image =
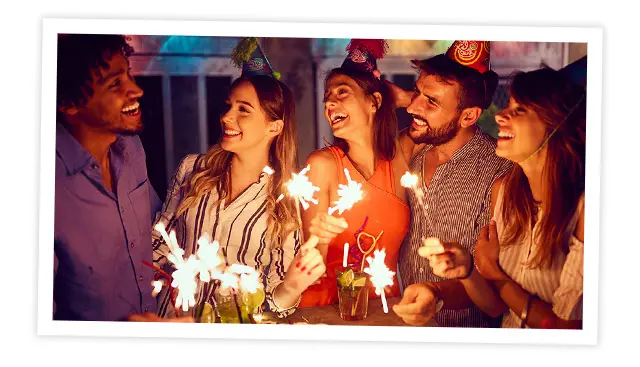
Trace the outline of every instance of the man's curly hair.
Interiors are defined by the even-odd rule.
[[[121,52],[127,57],[133,53],[133,47],[126,42],[131,39],[122,35],[66,34],[58,34],[57,84],[57,106],[83,105],[93,93],[91,86],[93,78],[92,71],[101,68],[108,68],[108,62],[116,53]]]

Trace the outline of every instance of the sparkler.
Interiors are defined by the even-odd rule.
[[[219,281],[220,291],[225,294],[232,295],[239,320],[242,324],[242,316],[238,296],[252,300],[256,307],[264,301],[264,291],[259,272],[251,266],[236,264],[225,266],[224,260],[219,254],[220,249],[224,252],[217,240],[211,241],[209,235],[205,234],[198,239],[198,248],[195,254],[190,255],[188,259],[184,260],[184,250],[178,245],[175,230],[167,234],[163,223],[158,223],[154,228],[162,235],[169,248],[167,259],[175,268],[171,276],[148,262],[143,262],[147,265],[164,274],[171,282],[170,288],[176,311],[180,308],[185,312],[196,305],[195,295],[198,288],[197,280],[207,283],[211,281]],[[165,283],[156,279],[152,284],[154,288],[152,293],[155,297],[165,284]],[[177,289],[177,296],[173,297],[173,288]],[[252,319],[252,315],[248,316]]]
[[[293,178],[286,184],[288,195],[299,201],[302,205],[305,211],[309,208],[309,202],[316,204],[318,203],[317,199],[313,198],[314,193],[321,190],[310,182],[306,174],[311,169],[310,165],[307,165],[299,174],[293,174]],[[363,195],[361,188],[362,184],[352,180],[346,167],[344,171],[348,181],[347,185],[340,184],[338,192],[340,199],[335,202],[336,206],[327,208],[329,216],[336,210],[341,214],[346,210],[350,209],[356,202],[362,199]],[[311,235],[308,240],[305,247],[313,247],[318,244],[319,239],[316,235]],[[282,199],[285,195],[280,195],[278,201]]]
[[[411,189],[414,193],[419,201],[420,207],[424,208],[424,203],[423,192],[417,187],[418,181],[418,176],[411,173],[407,171],[401,178],[401,185],[406,188]]]
[[[349,243],[345,243],[344,246],[343,263],[343,267],[346,268],[347,266],[348,253],[349,247]]]
[[[384,249],[380,250],[376,250],[373,257],[369,257],[366,259],[370,266],[364,269],[364,272],[370,275],[370,279],[375,288],[375,292],[377,295],[381,295],[382,304],[384,313],[388,313],[388,308],[384,291],[385,286],[393,286],[393,277],[396,273],[389,270],[385,264],[384,261],[386,254]]]
[[[302,205],[304,210],[307,210],[309,206],[309,202],[316,204],[319,202],[313,197],[316,191],[317,192],[321,190],[310,182],[306,174],[310,169],[310,165],[308,165],[297,174],[293,174],[291,179],[285,184],[287,188],[288,194],[298,200]],[[283,194],[278,198],[278,202],[285,196]]]
[[[412,174],[407,171],[401,178],[401,185],[404,187],[413,191],[418,202],[420,208],[427,209],[424,200],[424,194],[422,190],[418,187],[418,183],[419,179],[417,175]],[[431,217],[426,213],[425,214],[426,218],[432,231],[436,230],[431,221]],[[424,242],[424,236],[423,239]]]
[[[219,247],[219,243],[216,241],[211,242],[205,234],[198,239],[198,249],[195,255],[191,255],[186,261],[184,258],[184,250],[178,245],[175,230],[168,235],[163,223],[159,222],[154,227],[162,236],[169,248],[169,254],[166,255],[167,259],[176,269],[172,275],[171,287],[175,288],[178,292],[175,298],[175,305],[176,309],[182,307],[182,310],[186,312],[191,307],[196,306],[195,295],[198,286],[196,279],[198,276],[200,281],[207,282],[220,277],[220,267],[222,261],[218,254]],[[152,294],[156,295],[165,283],[153,282],[154,290]]]
[[[335,206],[328,209],[328,214],[330,215],[337,210],[340,215],[345,211],[352,208],[355,203],[359,201],[363,198],[362,185],[361,183],[352,180],[350,176],[349,172],[345,167],[344,172],[347,178],[348,183],[347,185],[339,184],[338,194],[340,198],[334,202]]]

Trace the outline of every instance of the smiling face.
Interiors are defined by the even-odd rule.
[[[221,143],[221,147],[225,150],[237,153],[250,150],[256,148],[267,148],[275,135],[278,135],[273,130],[273,122],[270,122],[262,108],[256,91],[253,85],[247,81],[242,81],[233,87],[226,102],[226,112],[221,116],[221,120],[223,135]]]
[[[107,61],[108,67],[95,69],[92,73],[93,78],[90,86],[93,92],[83,105],[74,106],[61,109],[74,120],[83,123],[94,130],[118,134],[134,134],[139,132],[142,128],[141,113],[139,99],[143,95],[143,91],[135,82],[132,76],[128,61],[122,52],[117,52]]]
[[[413,118],[409,131],[409,135],[416,144],[427,144],[440,145],[446,143],[455,137],[460,129],[459,119],[462,113],[458,110],[459,100],[459,86],[456,82],[446,83],[436,76],[422,72],[414,86],[414,94],[407,111]]]
[[[377,107],[373,98],[367,96],[362,88],[351,78],[345,75],[339,74],[335,74],[329,78],[326,84],[324,99],[325,111],[325,117],[331,126],[334,136],[341,138],[346,139],[353,134],[365,134],[371,132],[372,124]]]
[[[511,97],[508,106],[494,117],[499,126],[498,140],[496,151],[496,155],[510,160],[516,162],[522,162],[537,150],[543,142],[546,136],[546,125],[534,110],[517,102],[513,97]]]

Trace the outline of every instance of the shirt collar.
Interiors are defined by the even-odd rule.
[[[450,163],[454,163],[459,160],[468,157],[474,153],[481,145],[482,137],[482,133],[480,128],[476,128],[476,130],[473,136],[470,140],[457,150],[453,154],[447,162],[446,164]],[[427,145],[424,149],[425,152],[428,151],[434,147],[434,145]]]
[[[56,122],[56,151],[66,168],[68,175],[74,175],[81,171],[95,161],[95,160],[90,154],[71,134],[64,126],[61,122]]]
[[[68,175],[74,175],[80,172],[92,164],[97,164],[96,159],[76,140],[62,123],[58,121],[56,124],[56,151],[65,166]],[[111,145],[110,150],[112,154],[124,157],[126,152],[126,145],[121,136],[118,135],[115,142]]]
[[[482,139],[482,133],[480,128],[476,128],[476,130],[473,136],[465,145],[460,148],[451,156],[450,161],[455,162],[461,159],[468,157],[474,153],[480,147],[480,143]]]

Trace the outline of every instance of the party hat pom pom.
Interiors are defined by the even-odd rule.
[[[258,44],[258,37],[244,37],[246,38],[241,38],[231,54],[232,61],[238,68],[242,68],[242,64],[247,61],[248,61],[251,55],[256,48]]]
[[[279,72],[274,71],[272,75],[274,75],[272,76],[278,80],[280,79],[281,75]]]
[[[358,49],[368,51],[374,58],[379,59],[383,58],[388,50],[388,46],[387,42],[383,39],[352,39],[346,48],[346,52],[351,52]]]

